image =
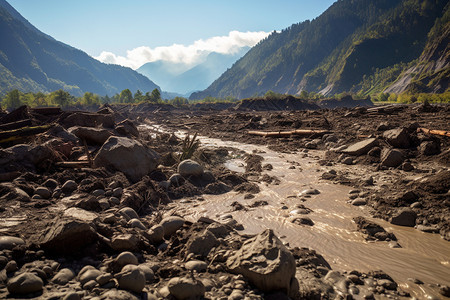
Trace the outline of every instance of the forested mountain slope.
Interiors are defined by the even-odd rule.
[[[4,0],[0,0],[0,96],[13,89],[18,89],[25,92],[48,92],[63,89],[76,96],[80,96],[85,92],[90,92],[102,95],[113,95],[127,88],[133,91],[140,90],[144,92],[159,88],[146,77],[130,69],[116,65],[110,65],[99,62],[84,52],[62,43],[39,31],[27,21]]]
[[[339,0],[316,19],[296,24],[280,32],[274,32],[257,45],[205,90],[191,95],[192,100],[208,96],[223,97],[231,96],[241,98],[264,94],[269,90],[280,93],[296,94],[304,90],[311,92],[320,92],[327,95],[346,91],[367,94],[383,91],[400,79],[403,72],[436,57],[428,53],[433,47],[427,45],[445,44],[440,33],[445,31],[444,13],[449,10],[446,0]],[[439,66],[448,66],[448,54],[445,63],[439,62]],[[435,86],[427,86],[426,90],[436,90]],[[448,84],[438,89],[447,90]],[[409,87],[402,85],[404,90]],[[439,33],[431,34],[434,30]]]

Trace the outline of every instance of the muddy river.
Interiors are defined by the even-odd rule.
[[[396,226],[382,220],[370,218],[369,207],[363,206],[354,206],[348,203],[351,187],[333,183],[321,179],[321,174],[331,169],[339,170],[344,169],[355,176],[363,176],[368,173],[364,166],[320,166],[318,161],[324,153],[317,151],[301,152],[293,154],[278,153],[260,145],[250,145],[201,137],[202,146],[219,147],[232,147],[250,153],[256,153],[264,158],[263,164],[271,164],[274,169],[262,172],[280,179],[279,185],[258,183],[262,191],[252,199],[244,199],[244,194],[233,192],[220,195],[205,195],[201,197],[205,200],[178,201],[176,205],[177,213],[189,220],[194,221],[203,216],[219,220],[231,217],[243,225],[245,233],[258,233],[267,228],[273,229],[278,236],[292,247],[308,247],[323,255],[333,269],[344,271],[358,270],[359,271],[382,270],[388,274],[406,291],[418,298],[440,299],[436,289],[430,288],[430,284],[443,284],[450,285],[450,243],[444,240],[437,234],[424,233],[409,227]],[[367,242],[362,233],[356,231],[356,226],[351,218],[361,216],[375,222],[396,235],[401,248],[394,248],[387,242]],[[225,164],[230,169],[237,172],[244,172],[242,158],[237,155]],[[231,204],[236,201],[247,207],[256,201],[266,201],[268,205],[243,210],[233,211]],[[291,219],[296,216],[309,218],[314,222],[314,226],[292,224]],[[308,189],[316,189],[321,193],[305,197],[301,193]],[[304,210],[298,208],[299,203],[313,211],[303,216]],[[421,286],[413,283],[411,279],[418,279],[424,282]],[[375,179],[376,185],[382,183],[382,175]]]

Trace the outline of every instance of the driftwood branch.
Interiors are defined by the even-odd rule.
[[[299,130],[287,131],[263,132],[264,131],[248,131],[248,134],[266,137],[288,137],[294,135],[303,137],[316,136],[321,136],[325,134],[330,133],[330,131],[326,130],[301,129],[297,129]]]
[[[450,131],[438,130],[433,130],[425,128],[419,128],[418,127],[417,132],[422,132],[426,134],[437,135],[443,136],[450,137]]]

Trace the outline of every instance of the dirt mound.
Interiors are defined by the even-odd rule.
[[[316,110],[320,107],[311,102],[301,100],[291,96],[289,96],[283,99],[273,99],[269,100],[265,99],[244,99],[235,106],[235,110],[242,111],[273,111],[296,110]]]
[[[329,99],[323,100],[319,102],[319,106],[322,108],[332,109],[335,108],[344,108],[342,107],[348,108],[357,107],[357,106],[361,107],[372,106],[374,105],[370,99],[371,98],[368,98],[360,100],[355,100],[350,96],[346,96],[339,100],[337,99]]]

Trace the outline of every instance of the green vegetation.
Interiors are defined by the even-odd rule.
[[[191,138],[189,134],[187,134],[183,142],[182,149],[178,160],[180,161],[180,162],[184,160],[189,159],[193,156],[194,152],[198,149],[200,145],[200,141],[197,138],[197,133],[195,133],[192,138]]]

